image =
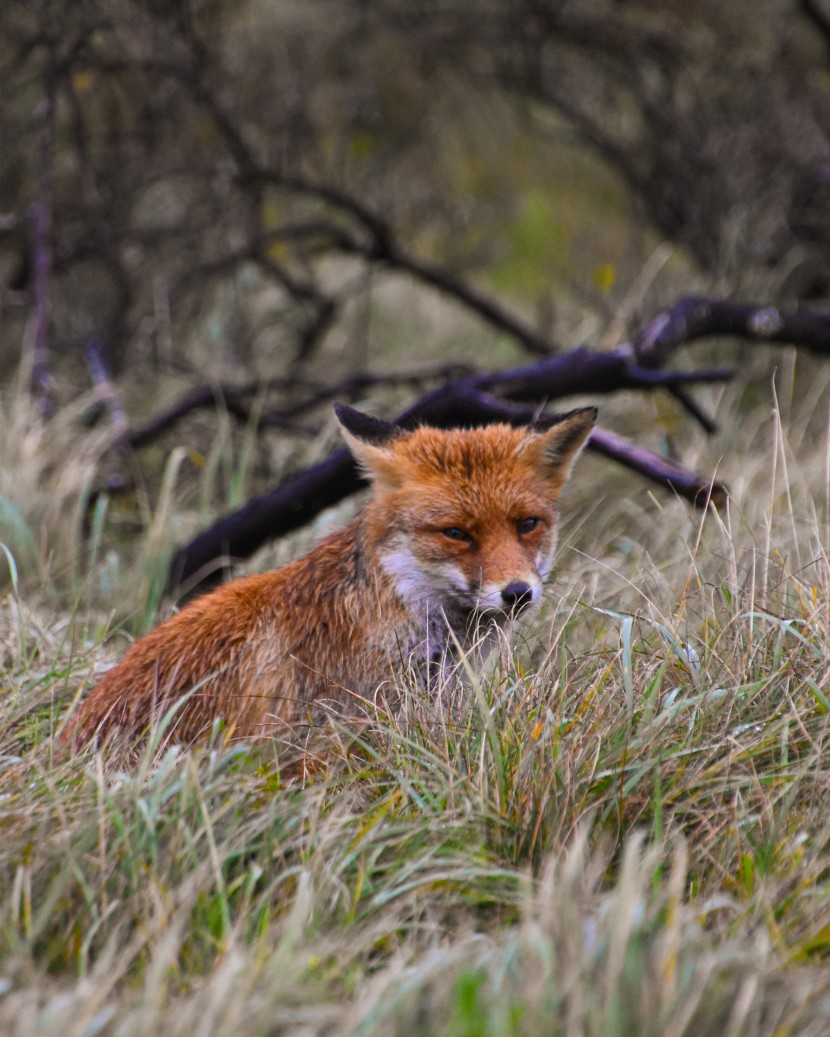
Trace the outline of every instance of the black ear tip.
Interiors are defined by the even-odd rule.
[[[548,431],[556,426],[573,420],[579,418],[584,418],[586,423],[590,418],[590,423],[594,424],[598,416],[598,407],[594,405],[577,408],[567,412],[543,416],[541,419],[534,423],[534,428],[541,432]]]
[[[333,408],[341,426],[358,439],[365,442],[380,445],[400,434],[401,430],[396,426],[389,422],[373,417],[342,403],[334,403]]]
[[[334,411],[339,422],[344,425],[355,417],[359,415],[359,412],[347,405],[336,401],[333,405]]]

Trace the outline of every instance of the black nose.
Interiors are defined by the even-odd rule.
[[[522,581],[514,581],[503,588],[501,594],[502,599],[506,607],[514,611],[518,611],[531,603],[533,598],[533,593],[530,585]]]

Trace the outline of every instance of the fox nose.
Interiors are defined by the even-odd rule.
[[[513,611],[519,611],[532,602],[533,598],[533,591],[530,585],[523,581],[513,581],[504,587],[501,592],[502,601],[507,608]]]

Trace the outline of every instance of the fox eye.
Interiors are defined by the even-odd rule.
[[[449,539],[472,544],[474,539],[465,531],[459,527],[451,526],[440,530],[441,534]]]
[[[526,535],[536,529],[540,523],[540,519],[536,517],[527,517],[517,520],[516,525],[517,531],[520,536]]]

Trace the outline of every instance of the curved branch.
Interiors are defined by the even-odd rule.
[[[830,13],[824,8],[819,0],[800,0],[800,7],[803,14],[807,18],[822,37],[829,50],[830,48]]]
[[[680,345],[714,336],[732,336],[759,342],[775,342],[796,345],[822,355],[830,355],[830,313],[815,307],[799,306],[776,307],[745,304],[691,295],[680,300],[669,309],[657,315],[634,340],[634,351],[642,367],[653,368],[662,366],[672,351]]]
[[[267,184],[324,201],[354,220],[367,235],[365,242],[332,224],[328,229],[330,248],[406,273],[418,281],[438,290],[478,315],[488,323],[508,334],[530,353],[545,357],[555,351],[554,344],[490,297],[444,267],[409,253],[396,242],[394,232],[390,224],[365,204],[344,191],[300,177],[287,175],[273,169],[258,168],[246,171],[237,178],[238,183]]]
[[[583,347],[562,355],[552,356],[533,364],[504,372],[478,373],[463,364],[451,363],[385,374],[360,372],[330,384],[301,383],[295,378],[276,378],[263,382],[253,381],[235,386],[224,383],[211,383],[194,388],[169,408],[139,427],[123,433],[118,443],[136,449],[147,445],[196,410],[221,406],[244,423],[253,419],[249,400],[256,392],[302,388],[304,394],[291,405],[264,411],[258,421],[259,427],[296,428],[293,424],[299,416],[338,398],[353,400],[368,389],[380,386],[416,386],[431,382],[451,383],[457,388],[491,392],[516,403],[543,403],[577,394],[608,394],[625,389],[651,391],[662,389],[672,392],[710,433],[715,425],[684,392],[683,386],[727,381],[733,376],[728,369],[662,372],[637,366],[630,346],[609,352],[596,352]]]

